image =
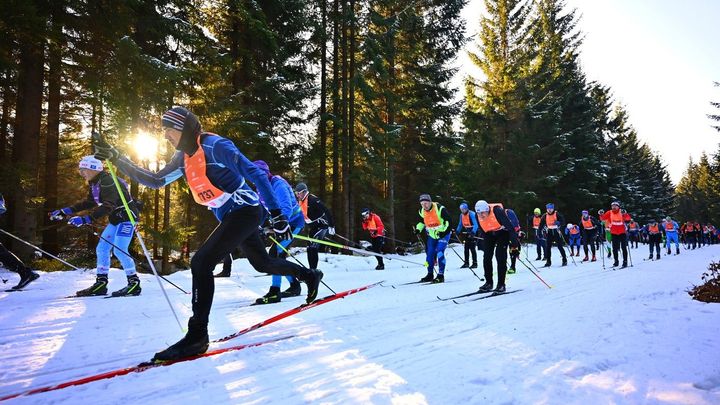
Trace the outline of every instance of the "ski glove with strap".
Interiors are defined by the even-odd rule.
[[[278,209],[271,210],[272,222],[272,226],[273,230],[277,236],[281,240],[287,240],[291,239],[292,235],[288,221],[286,216]]]
[[[51,221],[59,221],[63,219],[64,217],[69,215],[73,213],[72,209],[68,207],[64,208],[57,210],[52,211],[49,215]]]
[[[72,225],[76,227],[79,227],[86,224],[90,224],[92,221],[91,217],[87,215],[83,216],[75,216],[71,218],[68,222],[69,225]]]
[[[120,155],[119,151],[103,139],[103,138],[99,137],[93,137],[94,141],[94,145],[95,151],[94,157],[102,161],[107,160],[114,161],[118,159]]]

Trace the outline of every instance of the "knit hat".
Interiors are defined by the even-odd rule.
[[[256,166],[263,171],[268,175],[270,175],[270,170],[268,165],[265,161],[261,160],[258,160],[253,162],[255,165]]]
[[[480,200],[476,202],[475,207],[475,211],[478,212],[489,212],[490,210],[489,204],[484,200]]]
[[[540,208],[535,208],[534,210],[534,214],[536,215],[540,215],[542,213]]]
[[[547,203],[546,205],[546,209],[555,209],[554,203]]]
[[[301,182],[296,185],[294,190],[295,192],[308,191],[308,188],[306,184],[302,182]]]
[[[465,210],[469,209],[468,204],[463,202],[464,203],[461,203],[459,207],[461,210],[465,209]]]
[[[419,201],[421,202],[425,201],[432,202],[432,200],[429,194],[421,194],[419,197]]]
[[[182,132],[185,124],[185,120],[188,115],[189,111],[183,107],[176,106],[167,111],[163,114],[161,119],[163,127],[172,128]]]
[[[569,223],[567,225],[567,229],[571,229],[573,228],[573,224]]]
[[[172,128],[182,132],[181,137],[176,149],[184,152],[188,154],[193,154],[197,149],[197,137],[202,131],[201,126],[196,116],[187,109],[183,107],[175,106],[163,114],[161,120],[163,127]]]
[[[614,201],[611,204],[611,208],[612,206],[616,206],[620,207],[620,202],[618,201]]]
[[[82,158],[79,163],[79,168],[84,169],[88,169],[96,171],[102,171],[104,168],[102,161],[96,159],[93,155],[89,155]]]
[[[369,216],[369,215],[371,211],[369,208],[363,208],[361,211],[361,216],[364,217]]]

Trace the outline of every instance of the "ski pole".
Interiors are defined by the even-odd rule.
[[[358,247],[362,248],[362,246],[358,243],[351,240],[343,236],[336,233],[334,236],[338,237],[341,239],[345,240],[345,241],[350,243]]]
[[[105,238],[100,234],[98,234],[90,224],[86,224],[91,233],[104,241],[113,247],[115,251],[117,251],[131,258],[133,258],[131,254],[124,250],[119,247],[112,242]],[[186,291],[168,279],[161,275],[159,275],[162,279],[181,291],[186,294],[191,294]]]
[[[311,242],[319,243],[325,245],[347,250],[358,253],[365,256],[380,256],[389,260],[396,260],[405,262],[416,265],[425,266],[419,263],[389,256],[389,255],[378,253],[373,252],[369,252],[365,250],[352,247],[324,240],[315,239],[298,234],[293,236],[295,238]]]
[[[603,270],[606,270],[605,263],[605,241],[603,240],[601,240],[601,245],[602,249],[601,253],[602,263]]]
[[[310,270],[306,266],[297,259],[294,255],[272,236],[268,235],[269,239],[272,241],[281,249],[287,254],[291,257],[301,266],[307,270]],[[320,282],[334,294],[338,294],[322,280]]]
[[[77,267],[59,258],[28,242],[4,230],[0,228],[0,232],[1,232],[19,241],[52,258],[57,260],[66,265],[76,270],[80,271],[80,268]]]
[[[628,246],[627,250],[630,263],[630,267],[633,267],[633,264],[631,250]]]
[[[150,256],[140,232],[136,232],[139,241],[148,262],[155,276],[163,294],[180,329],[184,333],[185,331],[172,305],[161,281],[158,273]],[[110,173],[120,197],[131,224],[135,227],[136,223],[134,215],[130,209],[126,200],[120,184],[115,173],[113,164],[108,160],[106,162]],[[93,137],[99,138],[99,134],[94,132]]]
[[[408,245],[412,245],[411,243],[404,241],[389,237],[390,236],[383,236],[387,239],[404,244]]]
[[[546,286],[550,289],[552,289],[552,287],[545,282],[538,274],[534,271],[519,257],[518,256],[518,261],[526,267],[532,273]]]

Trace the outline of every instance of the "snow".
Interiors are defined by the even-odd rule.
[[[508,288],[518,293],[458,305],[435,299],[475,291],[481,283],[466,269],[458,269],[461,260],[449,250],[445,285],[398,285],[424,276],[424,268],[404,262],[386,260],[386,271],[374,271],[375,258],[321,255],[320,268],[325,272],[324,282],[339,291],[386,279],[386,284],[304,312],[214,347],[218,348],[294,335],[292,339],[8,401],[12,403],[135,403],[148,401],[177,404],[211,403],[434,404],[486,403],[551,404],[643,403],[662,404],[720,404],[720,305],[692,301],[685,290],[699,281],[709,262],[720,258],[720,245],[663,257],[659,262],[642,261],[647,253],[645,246],[632,251],[634,267],[623,270],[604,270],[600,261],[541,270],[540,275],[555,288],[548,289],[521,265],[517,274],[508,275]],[[152,275],[141,275],[143,291],[141,297],[62,299],[93,282],[93,271],[45,273],[24,292],[0,293],[0,397],[139,363],[182,336]],[[210,338],[219,338],[300,304],[303,297],[289,298],[278,304],[240,308],[268,290],[269,277],[260,277],[243,259],[234,261],[233,277],[216,280],[216,294],[210,322]],[[190,314],[190,297],[166,284],[172,302],[184,322]],[[191,288],[189,270],[168,277],[187,290]],[[119,289],[126,283],[123,271],[112,270],[110,289]],[[422,264],[423,255],[401,257]]]

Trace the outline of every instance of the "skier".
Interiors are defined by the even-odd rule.
[[[16,256],[11,252],[0,242],[0,263],[9,270],[15,272],[20,276],[20,280],[18,284],[11,288],[11,290],[20,290],[22,289],[35,280],[39,278],[39,275],[28,267]],[[1,193],[0,195],[0,216],[2,216],[6,211],[5,201]]]
[[[362,224],[362,229],[368,231],[371,239],[372,251],[381,254],[385,238],[385,229],[382,221],[380,217],[368,208],[364,208],[361,210]],[[384,264],[382,256],[376,256],[377,264],[375,270],[384,270]]]
[[[127,253],[135,230],[125,209],[120,195],[111,175],[104,170],[103,162],[90,155],[82,158],[79,163],[79,173],[88,182],[89,191],[86,199],[71,206],[52,211],[49,215],[52,220],[61,220],[70,216],[68,224],[78,227],[96,222],[102,218],[108,215],[108,224],[104,229],[96,247],[96,282],[88,288],[76,292],[76,296],[106,295],[111,258],[113,254],[120,262],[125,272],[127,280],[127,285],[121,289],[113,292],[111,296],[136,296],[141,293],[140,280],[137,274],[134,260]],[[130,194],[126,183],[121,179],[121,190],[135,220],[139,219],[139,207]],[[87,215],[72,215],[91,209],[91,213]]]
[[[461,268],[477,268],[477,253],[475,249],[475,240],[478,229],[478,224],[475,212],[470,211],[467,203],[463,202],[459,207],[461,211],[458,225],[455,231],[458,237],[464,237],[464,262]],[[470,254],[472,257],[472,264],[470,264],[469,259]]]
[[[220,223],[200,247],[191,260],[192,282],[192,316],[189,320],[187,334],[176,343],[153,356],[155,361],[167,361],[204,353],[209,345],[207,326],[214,293],[214,280],[212,272],[216,264],[236,247],[240,246],[254,268],[263,273],[295,276],[306,283],[308,288],[307,303],[314,301],[323,275],[320,271],[306,269],[293,263],[277,258],[271,258],[265,250],[258,231],[263,215],[258,196],[247,184],[246,178],[254,183],[270,209],[273,229],[280,240],[290,239],[291,234],[288,219],[282,212],[265,173],[247,159],[230,140],[214,134],[202,131],[200,123],[195,115],[184,107],[174,107],[162,115],[162,124],[166,138],[177,151],[170,161],[159,172],[152,172],[139,167],[102,139],[96,140],[96,158],[114,161],[119,170],[140,183],[153,188],[163,187],[185,176],[194,201],[211,209]]]
[[[680,254],[678,234],[679,227],[677,222],[676,222],[668,215],[665,220],[663,225],[666,237],[666,241],[667,253],[669,256],[671,253],[671,245],[674,241],[676,248],[676,254],[679,255]]]
[[[480,235],[485,239],[483,262],[485,282],[478,291],[487,292],[493,291],[493,270],[492,259],[494,254],[497,263],[498,283],[494,291],[498,293],[504,293],[506,290],[505,282],[507,267],[507,256],[508,244],[513,248],[519,248],[519,241],[515,229],[502,205],[498,203],[490,204],[483,200],[478,200],[475,205],[475,210],[478,217]]]
[[[510,267],[507,269],[507,274],[516,274],[516,262],[520,255],[521,243],[518,243],[517,246],[509,246]],[[518,217],[512,209],[509,208],[504,210],[506,214],[517,235],[519,242],[524,238],[524,234],[521,230]]]
[[[662,236],[661,234],[663,230],[658,224],[656,220],[652,219],[649,224],[648,224],[643,227],[643,232],[647,233],[648,237],[649,251],[649,255],[648,260],[653,260],[653,249],[656,248],[656,259],[660,261],[660,245],[662,240]]]
[[[265,161],[258,160],[252,163],[264,172],[267,177],[282,213],[288,220],[292,234],[297,235],[303,228],[305,224],[302,211],[297,201],[294,196],[292,186],[281,176],[272,174],[268,165]],[[282,276],[278,274],[272,274],[272,283],[268,293],[256,300],[256,304],[267,304],[280,302],[282,297],[283,298],[301,295],[301,288],[300,283],[296,278],[291,275],[284,275],[290,284],[289,288],[282,292],[280,290],[282,280]],[[272,258],[279,257],[285,260],[288,255],[286,251],[294,239],[290,238],[279,242],[281,246],[278,246],[273,242],[268,253]],[[266,206],[265,200],[261,194],[260,199],[264,207]],[[268,214],[266,209],[263,214]]]
[[[427,233],[426,252],[426,259],[427,275],[419,281],[422,282],[443,283],[446,260],[444,253],[447,246],[451,233],[451,219],[446,209],[441,205],[432,201],[429,194],[421,194],[419,200],[421,207],[418,213],[422,220],[417,224],[414,231],[417,236],[423,231]],[[433,278],[434,267],[436,259],[439,267],[437,276]]]
[[[639,248],[639,232],[640,228],[638,224],[632,219],[627,225],[628,236],[631,248]]]
[[[620,203],[617,201],[613,201],[611,205],[611,210],[604,213],[601,219],[610,226],[610,231],[612,239],[612,246],[614,261],[613,267],[618,266],[619,262],[618,254],[620,249],[622,248],[623,254],[623,263],[621,267],[623,268],[627,267],[627,260],[628,252],[626,226],[626,222],[632,219],[629,214],[620,212]]]
[[[540,208],[535,208],[533,214],[530,218],[534,232],[536,247],[537,256],[535,260],[537,261],[542,260],[546,260],[542,257],[544,253],[545,240],[543,237],[543,233],[540,224],[542,212],[541,212]]]
[[[562,257],[562,266],[567,266],[567,259],[564,247],[564,241],[560,232],[564,221],[563,216],[555,210],[555,207],[553,203],[548,203],[546,206],[546,213],[542,215],[539,227],[547,230],[547,234],[545,248],[545,256],[546,262],[543,267],[551,267],[551,249],[554,241],[556,242]]]
[[[318,197],[310,193],[306,184],[301,182],[296,185],[294,192],[302,211],[308,233],[312,238],[320,240],[325,239],[327,235],[331,236],[335,234],[334,222],[330,211]],[[320,243],[312,242],[307,246],[307,256],[310,269],[318,269]]]
[[[611,258],[611,252],[612,234],[611,234],[609,221],[602,220],[601,222],[603,226],[604,231],[601,235],[601,240],[607,243],[606,249],[607,251],[607,258]],[[605,212],[602,208],[598,212],[598,218],[602,218]]]
[[[595,242],[598,237],[598,229],[600,228],[600,224],[597,219],[589,215],[588,210],[583,210],[580,223],[581,225],[581,237],[585,256],[582,261],[585,262],[589,260],[588,243],[591,248],[592,257],[591,261],[596,262],[596,249]]]
[[[581,239],[580,231],[581,233],[580,228],[576,225],[568,223],[566,227],[565,233],[568,237],[568,244],[570,248],[570,256],[579,256]],[[575,253],[575,247],[577,247],[577,253]]]

